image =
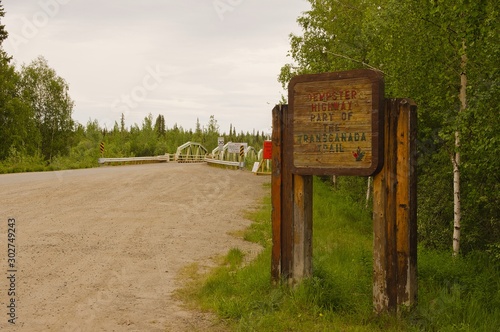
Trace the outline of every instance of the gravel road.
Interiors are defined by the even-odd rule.
[[[258,246],[233,237],[228,233],[245,228],[250,222],[243,217],[244,211],[256,207],[266,191],[262,185],[270,179],[256,176],[246,171],[225,170],[201,164],[177,164],[172,163],[113,167],[43,173],[0,175],[0,270],[2,277],[0,283],[0,329],[24,331],[207,331],[212,325],[212,317],[188,310],[171,295],[181,284],[177,276],[182,267],[197,262],[204,266],[213,266],[213,258],[235,247],[254,253],[260,250]],[[8,295],[10,284],[8,269],[7,235],[9,218],[15,218],[15,296]],[[15,300],[16,326],[8,323],[11,297]]]

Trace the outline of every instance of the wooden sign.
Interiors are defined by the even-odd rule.
[[[354,70],[350,71],[331,73],[302,75],[294,77],[289,84],[289,101],[290,113],[288,127],[290,132],[287,136],[292,141],[287,145],[292,147],[292,170],[293,174],[312,175],[348,175],[369,176],[380,170],[383,159],[383,136],[382,123],[384,92],[383,78],[380,73],[370,70]]]
[[[416,193],[417,175],[416,167],[417,107],[410,99],[385,99],[380,106],[383,110],[383,131],[384,154],[379,150],[379,158],[384,159],[380,170],[373,178],[373,308],[378,314],[386,311],[397,312],[414,306],[417,300],[417,197]],[[292,172],[294,161],[296,169],[309,173],[313,171],[325,172],[336,169],[336,165],[322,165],[324,151],[313,151],[318,159],[312,161],[315,168],[300,167],[293,149],[292,142],[301,154],[306,148],[299,145],[313,145],[313,143],[301,141],[296,136],[306,134],[291,130],[290,125],[301,121],[291,121],[291,110],[289,105],[277,105],[273,110],[271,201],[272,207],[272,231],[271,274],[273,283],[277,284],[283,281],[293,285],[313,275],[312,265],[313,221],[313,175],[297,174]],[[362,90],[358,82],[351,85],[349,95],[358,97]],[[353,170],[365,172],[372,165]],[[356,98],[347,99],[344,92],[344,101],[355,101]],[[321,83],[321,87],[326,86],[331,88],[330,83]],[[310,117],[320,112],[312,112],[309,108]],[[351,129],[344,125],[343,130],[347,132]],[[299,85],[297,91],[301,92],[304,87]],[[354,113],[362,107],[350,109]],[[360,127],[360,131],[368,130]]]

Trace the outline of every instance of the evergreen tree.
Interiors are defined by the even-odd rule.
[[[2,4],[0,0],[0,58],[5,58],[9,60],[11,60],[10,59],[4,51],[3,48],[3,42],[7,39],[8,35],[8,33],[6,30],[4,25],[2,24],[1,23],[5,14],[5,12]]]
[[[120,132],[123,133],[126,131],[125,124],[125,118],[123,113],[121,114],[120,125]]]
[[[203,143],[202,144],[210,151],[216,147],[218,138],[220,135],[219,130],[219,126],[216,119],[214,115],[211,115],[210,118],[209,122],[205,130],[204,131],[204,136],[205,138]]]
[[[195,125],[195,130],[194,134],[192,138],[192,141],[203,144],[204,142],[204,137],[199,118],[197,118],[196,127]]]
[[[165,125],[165,121],[164,116],[160,114],[159,116],[158,114],[157,120],[156,118],[154,129],[158,137],[161,137],[165,136],[166,130]]]

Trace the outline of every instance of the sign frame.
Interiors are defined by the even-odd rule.
[[[384,81],[382,73],[373,70],[363,69],[354,70],[330,73],[314,74],[308,74],[296,76],[290,81],[288,89],[289,97],[289,115],[286,121],[288,130],[286,146],[284,153],[289,155],[292,161],[291,165],[292,173],[302,175],[338,175],[361,176],[370,176],[376,174],[383,167],[384,153],[383,143],[384,141],[384,125],[383,121],[384,111]],[[326,163],[320,166],[316,165],[296,165],[296,157],[301,152],[297,152],[294,145],[296,140],[295,125],[297,124],[296,113],[296,109],[299,103],[295,101],[297,84],[302,84],[317,85],[320,89],[329,85],[333,85],[341,90],[343,86],[347,86],[353,82],[367,84],[371,84],[371,98],[370,102],[371,112],[371,129],[370,133],[371,140],[370,163],[365,167],[345,167],[341,165]],[[320,156],[316,159],[318,164],[322,163],[321,158],[324,154],[319,152],[313,155]],[[348,154],[352,151],[346,151]]]

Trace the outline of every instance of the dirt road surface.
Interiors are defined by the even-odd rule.
[[[226,170],[201,164],[152,164],[42,173],[0,175],[0,312],[0,330],[27,331],[207,331],[214,327],[212,317],[186,309],[182,303],[172,297],[173,291],[181,285],[177,273],[185,266],[195,262],[208,266],[213,265],[213,259],[234,247],[253,253],[260,251],[258,246],[236,238],[228,233],[243,229],[251,223],[243,218],[244,211],[256,207],[265,193],[263,185],[269,178],[256,176],[247,171]],[[7,248],[8,218],[16,219],[15,296],[7,295],[10,286]],[[16,326],[8,323],[11,297],[15,300]]]

